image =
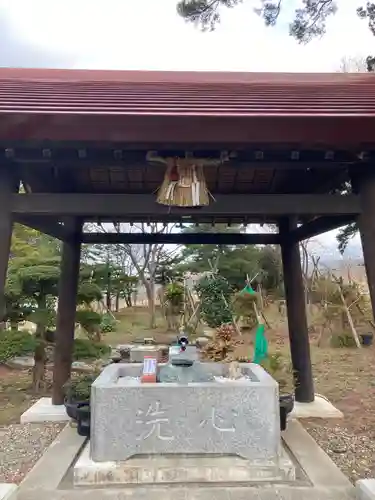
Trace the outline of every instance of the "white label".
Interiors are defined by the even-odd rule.
[[[143,370],[143,374],[146,375],[155,374],[156,372],[157,361],[156,358],[149,358],[145,357],[144,360]]]

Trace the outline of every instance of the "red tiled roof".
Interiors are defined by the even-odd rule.
[[[365,143],[375,144],[375,76],[371,74],[309,74],[120,71],[47,70],[39,69],[0,69],[0,141],[21,140],[50,141],[102,141],[132,143],[230,144],[239,143],[290,143],[343,145]]]
[[[371,74],[345,74],[341,73],[329,74],[236,73],[193,72],[115,71],[0,69],[0,113],[94,114],[117,115],[212,116],[327,116],[348,115],[375,116],[375,76]]]

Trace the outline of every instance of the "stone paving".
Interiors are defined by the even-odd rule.
[[[201,484],[181,485],[140,486],[117,489],[113,487],[103,489],[87,488],[73,488],[72,473],[72,465],[82,450],[85,440],[78,436],[74,428],[67,426],[62,432],[21,485],[17,493],[17,497],[9,500],[170,500],[352,500],[356,499],[354,487],[302,427],[297,421],[291,421],[284,435],[284,441],[299,465],[305,472],[308,478],[296,483],[251,486],[222,484],[209,486]]]
[[[41,492],[37,490],[18,493],[17,500],[138,500],[355,500],[355,495],[354,491],[350,493],[342,490],[334,490],[315,488],[292,488],[282,487],[274,488],[270,487],[261,489],[244,487],[217,487],[205,487],[193,486],[189,488],[167,488],[157,489],[152,487],[123,489],[75,490],[56,491],[52,494],[49,492]]]

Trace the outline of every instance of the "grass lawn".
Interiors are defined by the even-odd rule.
[[[15,423],[19,423],[20,417],[25,410],[30,407],[37,398],[32,394],[31,385],[32,378],[30,373],[25,370],[12,370],[0,365],[0,426],[7,425]]]
[[[116,332],[106,333],[103,337],[103,341],[111,345],[130,343],[145,337],[153,337],[157,343],[163,343],[168,342],[178,334],[178,332],[166,332],[166,323],[159,309],[156,310],[156,323],[157,327],[154,329],[150,329],[150,322],[148,309],[144,307],[133,307],[125,309],[116,315],[118,323]]]

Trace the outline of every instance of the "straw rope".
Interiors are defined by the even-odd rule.
[[[158,191],[157,203],[169,206],[192,207],[205,206],[209,204],[209,199],[210,195],[206,185],[204,174],[203,165],[199,160],[190,158],[180,159],[169,158],[167,161],[167,167],[164,180]]]

